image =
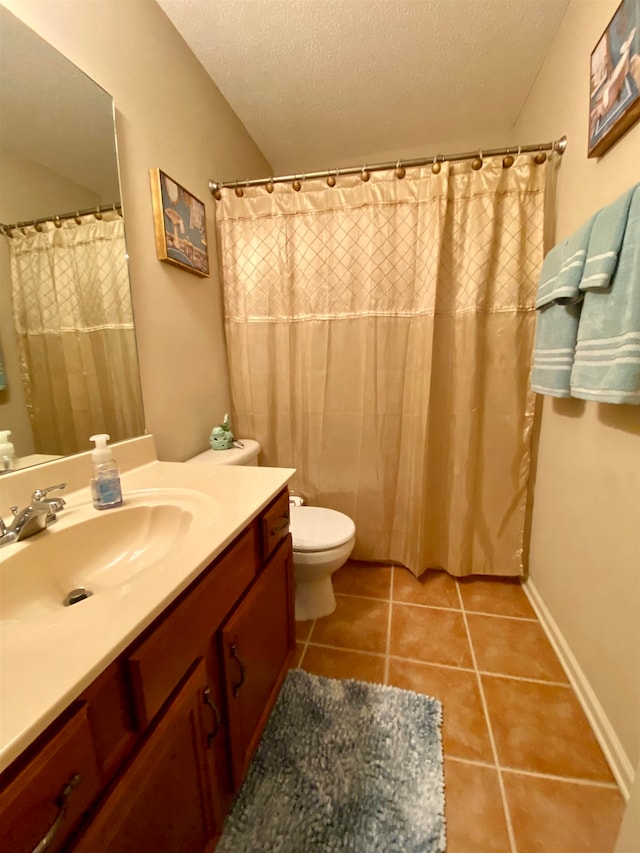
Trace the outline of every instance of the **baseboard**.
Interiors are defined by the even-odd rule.
[[[634,781],[635,771],[590,683],[567,642],[530,578],[523,584],[523,588],[538,617],[541,624],[560,661],[588,719],[624,797],[628,802],[630,789]]]

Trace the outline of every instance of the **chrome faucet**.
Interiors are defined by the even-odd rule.
[[[14,517],[10,524],[6,525],[0,517],[0,546],[23,540],[39,532],[55,521],[57,517],[56,513],[60,511],[65,505],[64,499],[60,497],[50,498],[46,497],[49,492],[66,488],[66,482],[41,489],[36,489],[32,495],[30,505],[19,511],[17,506],[11,507]]]

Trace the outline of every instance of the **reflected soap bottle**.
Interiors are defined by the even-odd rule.
[[[9,437],[11,434],[11,430],[0,430],[0,473],[16,469],[17,461],[14,445],[9,441]]]
[[[98,434],[90,437],[90,441],[94,441],[97,447],[91,452],[92,468],[92,476],[90,482],[93,504],[96,509],[101,510],[121,506],[123,502],[119,470],[118,466],[112,455],[111,448],[107,447],[106,443],[110,436],[106,434]]]

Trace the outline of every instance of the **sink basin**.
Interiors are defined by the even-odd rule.
[[[57,522],[42,532],[19,543],[5,546],[0,552],[0,621],[21,623],[46,620],[47,615],[62,615],[84,605],[80,601],[69,608],[62,605],[71,590],[84,587],[94,596],[125,592],[141,575],[153,572],[181,544],[194,524],[206,524],[219,510],[216,501],[201,493],[181,490],[160,489],[133,492],[125,496],[125,503],[121,508],[98,511],[87,505],[62,511]]]

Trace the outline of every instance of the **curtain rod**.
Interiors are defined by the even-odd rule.
[[[15,229],[26,227],[33,226],[39,231],[38,226],[47,222],[52,222],[59,228],[62,220],[74,219],[78,220],[82,216],[94,214],[98,220],[102,218],[101,214],[110,211],[115,211],[121,214],[122,209],[121,202],[118,202],[81,210],[50,216],[28,221],[22,221],[7,225],[0,223],[0,232],[10,237],[14,236],[10,232]]]
[[[505,155],[509,157],[514,154],[525,153],[533,153],[542,155],[539,162],[543,162],[547,155],[542,152],[553,151],[561,155],[565,152],[568,138],[564,135],[559,139],[552,142],[530,145],[524,145],[486,150],[478,150],[448,155],[438,154],[416,159],[400,160],[389,162],[290,175],[238,181],[223,182],[209,181],[209,190],[218,201],[221,197],[220,190],[224,188],[235,188],[240,194],[243,187],[268,186],[271,193],[274,183],[293,183],[296,190],[300,189],[301,181],[327,177],[329,186],[333,186],[338,176],[360,174],[364,181],[369,179],[371,171],[397,170],[397,177],[404,177],[406,168],[422,166],[431,164],[435,171],[440,172],[440,163],[474,159],[473,168],[481,169],[483,157],[491,157]]]

